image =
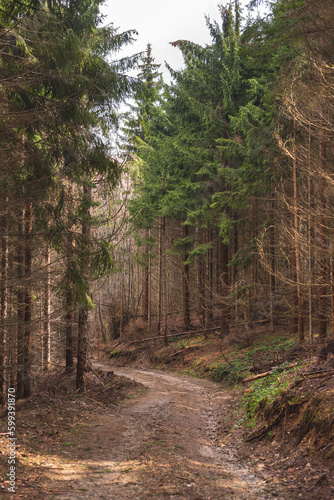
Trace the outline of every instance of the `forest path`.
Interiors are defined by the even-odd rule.
[[[135,400],[128,400],[114,409],[96,417],[90,428],[90,433],[79,442],[82,449],[89,451],[75,463],[70,463],[57,477],[58,489],[53,498],[71,499],[76,498],[121,500],[125,499],[142,500],[152,498],[168,499],[217,500],[222,498],[245,499],[268,499],[274,497],[286,498],[277,493],[277,485],[266,484],[258,469],[255,473],[251,465],[242,465],[233,452],[233,430],[231,438],[231,419],[233,415],[233,397],[216,383],[155,371],[146,371],[129,368],[113,368],[116,375],[129,377],[145,385],[148,390]],[[218,434],[217,428],[225,430],[227,438],[224,444]],[[98,368],[111,369],[103,365],[95,364]],[[225,418],[230,420],[225,425]]]

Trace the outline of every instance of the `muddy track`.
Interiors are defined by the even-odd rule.
[[[100,416],[92,423],[89,434],[79,443],[83,450],[89,449],[89,456],[85,455],[72,463],[54,478],[58,489],[53,498],[71,499],[76,498],[112,499],[117,500],[127,499],[142,500],[151,498],[170,499],[217,500],[222,498],[245,499],[267,499],[275,497],[287,498],[273,486],[266,484],[265,478],[252,470],[252,466],[241,463],[234,451],[233,440],[229,435],[223,443],[217,429],[224,429],[224,408],[228,409],[225,417],[230,419],[233,414],[231,395],[217,384],[206,381],[168,374],[162,372],[115,368],[115,374],[131,378],[148,388],[138,399],[130,400]]]
[[[168,498],[213,499],[229,496],[242,499],[260,498],[261,483],[250,471],[238,464],[230,449],[220,446],[217,431],[218,411],[218,403],[229,400],[230,396],[219,388],[218,384],[155,372],[145,372],[138,370],[124,370],[116,369],[118,375],[128,376],[145,385],[149,390],[144,398],[129,409],[129,413],[135,424],[126,438],[140,437],[137,452],[147,454],[147,440],[160,443],[149,454],[155,462],[153,470],[149,472],[150,479],[146,477],[146,493],[153,489],[152,481],[158,490]],[[144,490],[142,498],[147,498]]]

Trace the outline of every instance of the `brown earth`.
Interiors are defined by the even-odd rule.
[[[106,389],[98,388],[84,397],[39,394],[18,406],[18,428],[17,492],[13,495],[7,492],[8,483],[4,481],[0,495],[5,498],[52,499],[83,499],[142,500],[151,498],[204,500],[231,499],[324,499],[334,498],[331,472],[324,462],[310,461],[308,457],[282,454],[277,443],[246,443],[239,422],[241,416],[239,391],[223,389],[218,383],[152,370],[142,370],[131,368],[115,368],[115,373]],[[1,473],[6,471],[6,437],[1,435]],[[108,386],[115,399],[107,398]],[[3,419],[1,432],[6,428]]]

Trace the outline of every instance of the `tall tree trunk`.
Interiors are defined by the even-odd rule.
[[[65,319],[66,324],[65,331],[66,340],[65,345],[65,356],[66,372],[69,373],[73,370],[74,364],[73,336],[74,314],[71,310],[66,312]],[[72,306],[72,299],[68,291],[67,298],[67,306],[70,307]]]
[[[330,248],[330,286],[331,306],[331,333],[334,333],[334,246],[332,242],[331,241]]]
[[[99,321],[100,325],[101,337],[104,345],[105,345],[107,341],[107,337],[105,325],[103,321],[101,310],[101,294],[99,290],[99,301],[97,310],[98,314]],[[100,343],[99,341],[98,346]]]
[[[24,375],[24,398],[30,397],[31,391],[31,359],[32,337],[32,238],[31,234],[32,230],[32,207],[30,203],[26,210],[25,219],[25,278],[24,307],[25,338],[24,347],[25,345]]]
[[[208,249],[207,264],[207,273],[208,281],[207,279],[208,287],[208,291],[207,314],[207,321],[210,325],[213,319],[213,248]],[[212,244],[213,235],[212,228],[207,230],[208,235],[208,239]]]
[[[272,222],[270,229],[270,250],[271,266],[271,270],[269,278],[269,286],[270,308],[270,324],[271,332],[275,331],[274,330],[275,324],[275,314],[274,301],[276,280],[275,277],[275,227],[274,223],[275,205],[275,193],[273,191],[271,204]]]
[[[230,270],[230,276],[231,276],[230,280],[231,292],[233,289],[234,295],[233,311],[234,315],[235,331],[237,331],[238,327],[239,306],[238,289],[238,272],[237,265],[234,265]],[[233,255],[237,255],[238,249],[239,233],[237,224],[235,223],[233,233],[233,241],[231,247],[233,250]],[[238,214],[234,213],[234,221],[238,220],[237,219],[237,215]],[[223,253],[221,250],[221,259],[223,263]],[[227,260],[228,258],[228,251],[227,253]],[[228,278],[228,273],[226,277]],[[223,291],[223,288],[220,289]],[[224,265],[227,266],[227,264]],[[230,313],[231,315],[231,310]]]
[[[162,318],[163,296],[163,256],[162,233],[162,219],[160,215],[158,220],[159,228],[159,264],[159,271],[158,294],[158,323],[157,328],[160,333],[162,329]]]
[[[20,399],[24,397],[24,372],[25,350],[24,314],[24,287],[22,283],[24,272],[24,222],[25,212],[20,210],[18,229],[17,258],[17,378],[17,398]]]
[[[17,347],[17,398],[23,398],[29,397],[31,392],[30,371],[31,362],[32,308],[31,274],[32,258],[31,238],[32,222],[32,210],[30,204],[26,210],[21,212],[20,216],[19,237],[17,256],[18,286],[17,304],[18,312]]]
[[[0,405],[4,404],[6,396],[6,369],[5,371],[7,348],[6,344],[7,334],[6,323],[8,311],[8,290],[7,286],[8,272],[8,213],[5,213],[1,225],[2,232],[1,241],[1,285],[0,308]],[[6,204],[8,203],[8,199],[6,199]]]
[[[318,280],[319,278],[318,297],[318,307],[319,315],[318,313],[319,329],[319,338],[325,338],[327,334],[327,310],[326,287],[326,260],[325,256],[326,248],[326,238],[324,216],[325,201],[324,192],[324,179],[323,179],[325,155],[325,147],[322,137],[319,144],[319,167],[320,171],[319,182],[319,222],[318,226],[319,246],[320,259],[319,264],[319,273]]]
[[[43,358],[42,362],[44,371],[48,370],[50,362],[50,353],[51,331],[50,315],[51,305],[51,277],[50,270],[51,258],[51,254],[49,245],[48,244],[45,253],[45,257],[46,271],[44,292],[43,303],[43,337],[42,341],[43,345]]]
[[[253,255],[250,262],[249,271],[249,283],[244,282],[245,285],[248,285],[248,291],[246,295],[248,302],[248,311],[247,315],[248,325],[247,327],[248,329],[253,319],[254,299],[254,291],[256,287],[257,279],[257,268],[256,264],[255,255]],[[257,235],[257,199],[253,197],[250,210],[251,218],[250,230],[251,230],[250,238],[251,242],[256,241]]]
[[[294,248],[291,248],[290,271],[291,282],[293,283],[291,293],[291,322],[290,324],[291,334],[295,335],[298,331],[298,299],[296,285],[297,280],[296,273],[296,263],[295,259],[296,257],[295,253]]]
[[[201,324],[204,329],[206,325],[205,304],[205,286],[204,259],[202,254],[199,254],[197,262],[198,267],[197,274],[198,287],[199,303],[199,312]],[[205,242],[204,237],[204,233],[197,226],[196,230],[197,234],[201,233],[198,238],[199,240],[199,244],[203,244]]]
[[[77,361],[76,387],[80,391],[84,391],[86,387],[86,382],[85,378],[87,369],[88,353],[88,341],[87,336],[88,311],[84,308],[80,308],[78,315],[78,338]]]
[[[308,308],[309,337],[313,338],[313,295],[312,291],[313,277],[312,261],[313,257],[312,246],[312,197],[311,174],[310,176],[311,168],[311,130],[309,126],[308,154],[308,172],[307,177],[308,199],[308,225],[307,229],[308,247]]]
[[[243,309],[244,331],[244,345],[245,347],[249,347],[249,341],[250,319],[250,289],[249,289],[244,292],[243,303]],[[246,273],[244,268],[242,272],[243,276],[243,283],[247,284],[246,277]],[[250,273],[252,279],[252,270]],[[251,285],[253,285],[252,280],[251,281]]]
[[[123,324],[124,306],[124,280],[123,271],[121,274],[121,286],[120,305],[120,317],[119,330],[119,334],[120,338],[122,338],[123,330]]]
[[[189,269],[189,264],[183,264],[182,274],[183,294],[183,307],[184,325],[186,330],[189,330],[191,328],[190,313],[190,284],[189,280],[190,276]],[[183,237],[186,238],[189,236],[189,230],[188,226],[183,226]],[[183,254],[183,261],[186,262],[188,258],[188,252],[186,247]]]
[[[303,300],[301,280],[300,252],[299,241],[299,227],[298,204],[297,168],[297,163],[296,132],[296,123],[293,119],[293,191],[293,226],[294,242],[295,262],[296,290],[297,298],[296,296],[297,314],[297,327],[298,337],[300,342],[304,341],[303,307]]]
[[[74,306],[71,285],[69,282],[69,287],[66,292],[65,305],[66,309],[65,318],[65,369],[66,373],[72,372],[74,365],[74,353],[73,338],[74,340],[73,330],[75,322],[73,307]],[[75,227],[72,225],[67,237],[67,262],[66,264],[69,272],[72,261],[74,259],[75,245],[76,244],[74,235]],[[72,210],[74,203],[74,184],[72,183],[69,190],[69,209]]]
[[[149,245],[148,252],[148,312],[147,318],[149,330],[151,329],[152,308],[151,301],[151,249]],[[151,235],[151,230],[149,230],[148,232],[148,236],[150,239]]]
[[[88,328],[88,308],[87,304],[80,306],[78,320],[78,337],[77,360],[76,389],[80,391],[84,391],[86,387],[85,375],[86,375],[88,359],[88,340],[87,336]],[[85,184],[83,189],[85,208],[83,212],[82,225],[82,246],[81,250],[83,253],[82,257],[81,272],[86,285],[87,293],[88,294],[89,287],[88,282],[89,260],[87,253],[89,246],[89,239],[91,227],[90,224],[91,188]]]
[[[149,245],[148,241],[149,237],[149,231],[147,228],[145,231],[145,254],[146,266],[144,270],[144,278],[143,297],[142,302],[143,300],[143,317],[145,321],[148,321],[149,317],[149,271],[150,273],[149,264]]]
[[[162,264],[162,268],[161,270],[162,274],[161,278],[162,286],[162,307],[161,328],[161,333],[164,337],[164,342],[166,346],[168,345],[167,317],[167,266],[166,241],[166,221],[165,217],[162,217],[161,224],[161,230]]]
[[[229,322],[230,322],[229,299],[229,290],[228,275],[229,249],[228,245],[223,243],[222,250],[222,262],[221,285],[222,302],[221,317],[221,337],[226,336],[229,332],[230,327]]]

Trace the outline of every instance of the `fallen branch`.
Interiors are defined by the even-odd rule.
[[[265,377],[272,373],[272,370],[265,372],[242,380],[242,383],[246,383],[252,381]]]
[[[241,381],[244,383],[256,380],[262,378],[266,377],[272,373],[274,369],[278,368],[276,367],[269,371],[250,377],[247,378]],[[284,368],[284,370],[290,369],[297,366],[298,364],[299,363],[294,363]]]
[[[96,404],[97,404],[103,408],[105,408],[105,405],[98,401],[92,398],[87,397],[84,399],[87,399],[95,403]]]
[[[312,380],[318,378],[323,378],[327,376],[331,376],[334,374],[334,370],[327,370],[329,371],[325,371],[318,373],[303,373],[304,377],[307,376],[307,377],[311,377]]]
[[[187,346],[184,348],[183,349],[171,354],[170,356],[171,358],[183,353],[188,350],[195,349],[197,349],[201,346],[197,345],[193,345],[195,346]]]
[[[302,375],[307,376],[322,374],[329,374],[334,373],[334,369],[329,369],[331,370],[321,370],[310,372],[303,372]]]
[[[203,329],[195,331],[191,331],[183,332],[167,335],[168,338],[171,337],[189,335],[207,332],[217,330],[219,330],[219,327],[212,327],[214,328]],[[127,341],[125,340],[122,342],[129,344],[139,343],[144,342],[156,340],[163,339],[166,337],[164,336],[155,336],[157,337],[153,337],[137,340],[131,341]]]

